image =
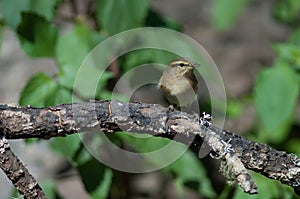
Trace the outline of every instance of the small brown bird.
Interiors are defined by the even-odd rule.
[[[198,88],[197,84],[198,82],[194,74],[194,68],[199,65],[194,63],[186,58],[177,58],[170,62],[165,70],[162,75],[159,82],[158,87],[164,94],[170,104],[174,105],[175,107],[179,107],[188,106],[192,104],[195,98],[196,93]]]

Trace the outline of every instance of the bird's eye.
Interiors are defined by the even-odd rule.
[[[184,63],[180,63],[179,65],[180,67],[184,67],[186,65]]]

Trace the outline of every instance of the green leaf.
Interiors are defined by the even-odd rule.
[[[101,183],[102,184],[98,186],[96,190],[90,193],[92,199],[103,199],[107,198],[109,193],[112,182],[113,173],[111,169],[106,168],[104,172],[103,179]]]
[[[155,156],[145,156],[149,162],[158,166],[162,166],[169,165],[163,169],[165,171],[176,175],[176,179],[178,182],[182,182],[182,184],[192,182],[196,182],[197,186],[196,190],[204,196],[211,198],[215,197],[215,192],[212,187],[209,179],[207,178],[205,170],[198,158],[194,155],[191,151],[187,150],[186,146],[180,143],[172,142],[171,140],[158,137],[150,137],[147,135],[134,135],[126,133],[118,133],[117,136],[131,146],[132,146],[139,152],[143,153],[147,153],[160,150]],[[181,183],[177,183],[176,185],[180,190]],[[172,151],[172,153],[169,152]]]
[[[20,40],[22,47],[27,54],[31,56],[40,57],[50,57],[54,56],[54,52],[58,31],[58,30],[54,25],[47,21],[43,18],[35,14],[31,13],[22,13],[22,20],[20,24],[17,29],[18,36]]]
[[[93,159],[80,166],[79,165],[78,170],[84,184],[86,190],[89,192],[93,199],[102,199],[107,198],[110,188],[112,180],[113,174],[111,170],[112,169],[107,168],[101,164],[95,159]]]
[[[211,184],[211,183],[206,174],[205,168],[204,167],[196,156],[189,150],[188,150],[178,159],[170,165],[169,166],[165,168],[165,170],[175,174],[177,179],[181,179],[183,183],[187,184],[191,182],[196,185],[196,189],[198,190],[201,195],[210,198],[215,198],[216,194]]]
[[[98,23],[111,35],[130,29],[140,27],[143,25],[147,12],[149,4],[148,0],[137,0],[139,1],[133,0],[96,0],[97,6],[97,11],[96,15]]]
[[[113,72],[108,71],[104,71],[102,74],[102,75],[98,82],[98,85],[96,93],[96,97],[100,99],[104,99],[105,95],[104,90],[106,89],[104,89],[107,84],[108,80],[112,78],[114,76]]]
[[[135,134],[124,132],[116,134],[117,138],[121,138],[121,140],[132,146],[137,150],[142,153],[147,153],[155,151],[165,146],[171,142],[173,142],[171,140],[163,138],[157,137],[153,137],[146,135]]]
[[[174,181],[174,186],[177,193],[176,192],[177,198],[179,198],[183,199],[184,197],[184,183],[182,179],[183,178],[176,178]]]
[[[164,169],[165,172],[168,172],[176,175],[176,180],[178,181],[176,185],[179,192],[182,184],[190,182],[196,182],[197,186],[196,190],[204,196],[212,198],[216,195],[212,187],[209,179],[207,178],[205,170],[198,158],[190,151],[183,145],[179,143],[173,142],[167,139],[156,137],[149,137],[146,135],[135,135],[135,138],[132,134],[121,133],[116,135],[121,138],[128,144],[134,147],[138,152],[146,153],[156,151],[164,148],[168,145],[168,150],[161,150],[154,156],[149,157],[145,156],[149,162],[158,166],[167,165]],[[174,161],[175,157],[177,159]],[[172,154],[169,152],[172,151]],[[170,165],[167,164],[171,163]]]
[[[288,42],[289,43],[294,44],[300,47],[300,28],[296,28],[298,29],[293,30],[293,32],[289,35]]]
[[[299,157],[300,155],[300,139],[298,138],[293,138],[295,139],[290,139],[286,144],[285,149],[286,147],[287,151],[293,152],[295,154]]]
[[[52,140],[51,141],[49,144],[53,151],[60,155],[64,156],[62,157],[68,157],[71,161],[81,144],[81,141],[78,134],[72,134],[74,135],[69,135],[66,137],[57,137]]]
[[[149,27],[163,27],[169,29],[175,30],[181,32],[182,28],[182,25],[178,23],[178,22],[173,19],[167,18],[164,17],[155,10],[150,7],[148,11],[144,26]]]
[[[273,11],[274,18],[281,22],[286,23],[291,23],[297,20],[297,18],[299,15],[300,5],[300,1],[298,0],[277,0],[275,3],[275,5]]]
[[[45,18],[49,21],[53,19],[54,17],[55,12],[55,8],[57,4],[60,0],[30,0],[30,6],[29,10]]]
[[[299,92],[299,78],[291,68],[284,65],[280,65],[265,69],[261,71],[256,82],[255,91],[255,98],[254,96],[255,105],[259,119],[263,129],[260,134],[261,138],[277,143],[283,140],[287,136],[286,133],[291,123],[294,113],[296,102]]]
[[[0,11],[4,20],[8,26],[14,30],[15,30],[21,21],[21,13],[25,11],[25,12],[29,12],[37,14],[45,18],[49,21],[53,19],[54,15],[55,7],[57,4],[59,0],[24,0],[21,1],[17,0],[1,0],[0,3]]]
[[[244,9],[248,2],[248,0],[215,0],[212,9],[212,21],[213,25],[217,30],[222,31],[227,30],[232,27],[232,26],[237,19],[241,11]]]
[[[46,104],[49,106],[57,105],[58,104],[71,103],[72,101],[72,95],[71,90],[66,90],[68,89],[61,87],[63,86],[57,86],[56,90],[54,91],[55,95],[53,95],[47,99]]]
[[[234,199],[273,199],[277,198],[286,199],[291,199],[293,194],[291,190],[286,186],[281,184],[277,181],[269,179],[265,177],[260,174],[253,172],[251,172],[251,177],[252,175],[253,179],[259,188],[258,194],[253,195],[243,192],[241,188],[237,187],[234,194]]]
[[[54,91],[56,90],[57,86],[55,82],[49,77],[46,74],[42,73],[38,73],[28,81],[28,82],[24,89],[22,90],[20,99],[19,101],[20,105],[31,105],[35,107],[44,107],[46,106],[46,102],[48,98],[55,94]]]
[[[284,63],[288,64],[297,69],[300,70],[300,46],[299,46],[292,44],[286,43],[282,43],[284,44],[279,44],[273,45],[273,47],[279,56],[276,58],[276,62]]]
[[[77,72],[83,61],[89,53],[95,46],[97,44],[105,38],[95,32],[87,26],[83,24],[77,24],[71,31],[59,37],[56,50],[56,57],[60,65],[59,82],[63,85],[68,88],[73,88],[74,82]],[[87,75],[87,80],[89,77]]]
[[[28,0],[21,0],[23,1],[15,0],[1,0],[0,3],[0,11],[3,18],[5,22],[8,26],[14,30],[16,29],[21,20],[21,12],[24,11],[28,10],[29,6]]]
[[[89,152],[86,148],[80,148],[80,149],[76,154],[76,156],[73,156],[73,163],[75,166],[79,166],[84,164],[91,160],[92,158],[93,160],[93,158]]]
[[[238,118],[243,112],[243,103],[239,102],[240,101],[236,101],[230,100],[231,101],[227,101],[227,113],[225,113],[229,116],[227,117]]]
[[[45,194],[48,199],[54,199],[58,198],[55,196],[57,196],[56,187],[56,183],[52,180],[49,180],[45,181],[41,183],[40,182],[41,187]]]

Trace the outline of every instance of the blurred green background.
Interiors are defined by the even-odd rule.
[[[0,45],[1,49],[0,66],[0,103],[17,102],[22,105],[31,105],[37,107],[45,107],[58,104],[72,102],[72,91],[74,78],[81,63],[89,52],[100,42],[119,32],[139,27],[162,27],[182,32],[196,40],[205,48],[215,61],[222,75],[227,92],[226,129],[236,132],[258,142],[266,143],[279,150],[283,150],[300,156],[300,102],[299,97],[300,65],[300,1],[296,0],[202,0],[190,0],[184,1],[172,0],[42,0],[0,0]],[[252,172],[254,179],[258,186],[259,194],[254,196],[243,193],[239,187],[227,185],[225,179],[218,171],[219,162],[209,158],[199,159],[192,151],[188,151],[176,161],[162,170],[144,174],[134,174],[117,171],[107,167],[94,159],[86,150],[81,143],[77,134],[63,138],[54,138],[49,141],[28,140],[26,145],[13,141],[13,147],[29,167],[43,187],[48,198],[208,198],[297,198],[291,188]],[[99,83],[96,99],[110,99],[115,84],[124,73],[140,64],[154,62],[165,64],[174,55],[162,56],[154,50],[127,53],[110,65]],[[148,138],[147,141],[136,139],[125,133],[117,133],[108,137],[119,147],[129,147],[135,151],[151,151],[166,142],[163,138]],[[209,111],[210,103],[209,96],[204,93],[200,95],[200,106]],[[19,197],[13,189],[11,194],[5,193],[1,198]],[[76,101],[85,101],[89,99],[76,94]],[[0,181],[6,187],[8,183],[4,175]]]

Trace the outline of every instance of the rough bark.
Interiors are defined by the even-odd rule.
[[[2,134],[0,130],[0,167],[11,181],[20,193],[26,198],[37,198],[41,199],[46,198],[41,188],[37,182],[25,166],[11,150],[9,145],[3,134]]]
[[[299,194],[300,188],[300,159],[293,154],[289,154],[283,151],[278,151],[265,144],[257,143],[238,135],[219,128],[210,124],[205,118],[165,108],[159,105],[138,103],[126,103],[118,101],[101,101],[95,102],[64,104],[46,108],[19,107],[12,105],[0,105],[0,131],[4,134],[6,139],[39,138],[48,139],[52,137],[64,136],[75,133],[94,130],[112,133],[119,131],[123,131],[147,134],[173,139],[188,145],[195,150],[200,150],[203,140],[209,145],[212,151],[211,156],[215,158],[219,158],[223,160],[229,169],[229,172],[235,176],[237,182],[245,192],[252,194],[257,193],[257,188],[246,169],[255,171],[269,178],[277,180],[294,188],[295,192]]]

